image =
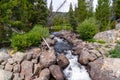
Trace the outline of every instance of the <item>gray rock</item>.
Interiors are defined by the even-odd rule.
[[[8,53],[6,49],[0,49],[0,62],[3,62],[3,60],[6,60],[10,58],[11,57]]]
[[[23,60],[25,56],[25,54],[21,52],[18,52],[14,54],[13,57],[14,61],[20,63],[22,60],[23,62]]]
[[[5,61],[0,64],[3,66],[5,66],[7,62],[8,61]]]
[[[33,53],[27,53],[25,59],[27,59],[29,61],[32,59]]]
[[[56,57],[54,51],[55,50],[48,50],[50,51],[46,51],[42,52],[41,56],[40,57],[40,63],[42,66],[47,68],[48,67],[56,62]]]
[[[0,80],[13,80],[13,73],[11,72],[0,69]]]
[[[47,68],[45,69],[44,69],[40,72],[39,79],[40,80],[49,80],[50,76],[50,72],[48,68]]]
[[[0,65],[0,69],[4,69],[4,66]]]
[[[57,80],[64,80],[64,76],[62,72],[60,67],[57,65],[51,65],[49,68],[50,71],[53,77]]]
[[[21,64],[21,75],[25,76],[25,80],[30,80],[33,74],[33,63],[29,61],[23,61]]]
[[[38,62],[38,60],[36,59],[32,59],[32,62],[35,64],[39,63]]]
[[[14,73],[14,77],[13,80],[19,80],[20,76],[20,74],[18,73]]]
[[[8,61],[8,63],[12,65],[14,63],[14,59],[13,58],[9,58]]]
[[[13,69],[13,65],[12,65],[8,63],[5,65],[5,70],[8,71],[12,71]]]
[[[20,64],[16,64],[13,69],[14,74],[15,73],[19,73],[20,71]]]
[[[90,54],[88,50],[84,48],[81,53],[79,57],[79,62],[82,64],[86,65],[90,62],[95,60],[96,58],[97,60],[97,56],[96,55],[92,53]]]
[[[41,65],[39,64],[34,64],[34,75],[38,74],[42,69]]]
[[[120,28],[120,23],[117,23],[115,27],[115,29],[119,30]]]
[[[60,67],[64,69],[65,68],[69,65],[69,61],[65,55],[63,54],[59,54],[57,58],[57,62]]]
[[[108,58],[102,59],[104,58],[100,58],[94,61],[89,63],[88,66],[88,71],[92,79],[93,80],[120,80],[120,59]]]
[[[98,40],[102,40],[108,42],[116,42],[118,37],[119,32],[115,30],[110,30],[102,32],[96,34],[94,37],[94,39]]]

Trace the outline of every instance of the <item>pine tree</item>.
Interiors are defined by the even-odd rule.
[[[115,0],[114,3],[114,10],[115,16],[118,18],[116,19],[120,18],[120,0]]]
[[[98,6],[97,6],[95,15],[96,19],[100,22],[100,29],[99,27],[100,31],[103,31],[107,29],[108,21],[109,23],[110,13],[110,7],[109,0],[98,0]]]
[[[88,18],[93,17],[93,8],[91,0],[89,1],[87,1],[86,5],[87,3],[87,18],[90,19]]]
[[[39,24],[43,25],[47,22],[48,10],[45,2],[43,1],[45,0],[1,0],[0,3],[0,36],[1,40],[3,36],[2,37],[3,33],[5,35],[4,38],[8,37],[8,34],[13,32],[10,31],[12,30],[13,31],[23,31],[25,32],[30,30],[30,28],[31,30],[34,24]]]
[[[4,25],[10,26],[21,30],[28,28],[31,29],[31,26],[35,24],[39,24],[44,25],[46,23],[48,14],[48,10],[46,4],[43,0],[2,0],[4,1],[0,1],[0,13],[1,11],[0,15],[1,13],[0,18],[0,23]]]
[[[72,5],[73,4],[70,4],[69,13],[69,22],[70,24],[73,29],[73,31],[76,31],[77,25],[77,23],[75,19],[73,10]]]
[[[74,14],[78,14],[76,16],[78,22],[82,22],[87,18],[87,14],[86,1],[84,0],[78,0],[78,6],[75,10],[77,11],[75,11],[76,13]]]

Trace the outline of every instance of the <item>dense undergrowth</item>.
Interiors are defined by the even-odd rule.
[[[28,47],[33,46],[39,45],[37,44],[40,43],[42,39],[42,37],[46,37],[49,36],[49,30],[46,28],[39,25],[35,25],[37,26],[33,26],[35,27],[30,31],[28,33],[22,34],[16,34],[12,36],[11,41],[11,46],[16,50],[23,50]]]

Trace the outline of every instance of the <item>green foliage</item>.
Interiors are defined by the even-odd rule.
[[[94,38],[93,37],[97,32],[96,25],[95,27],[95,22],[93,20],[93,23],[91,19],[87,20],[86,20],[79,25],[77,29],[77,31],[80,35],[83,40],[86,40]]]
[[[86,3],[87,7],[87,18],[93,17],[93,6],[91,2],[91,0]]]
[[[53,26],[53,30],[55,31],[66,30],[73,30],[71,26],[69,25],[60,25],[56,26]]]
[[[99,30],[100,28],[100,31],[103,31],[107,29],[107,26],[109,22],[110,14],[110,7],[109,0],[98,0],[98,7],[97,5],[95,16],[98,21],[99,21],[100,26]]]
[[[77,26],[78,26],[73,13],[72,4],[70,4],[69,13],[69,23],[73,29],[73,31],[76,31]]]
[[[77,21],[79,22],[83,22],[87,17],[87,12],[86,1],[84,0],[78,0],[78,7],[75,8],[75,16]]]
[[[0,25],[0,44],[5,44],[3,43],[9,42],[9,38],[11,37],[12,31],[7,27],[3,27],[5,26]]]
[[[114,58],[120,58],[120,44],[117,44],[115,48],[116,49],[112,49],[109,51],[109,55]]]
[[[114,8],[115,16],[118,18],[120,18],[120,0],[115,0],[114,3]]]
[[[31,29],[34,24],[40,24],[42,25],[46,23],[48,14],[48,10],[46,4],[43,0],[31,0],[33,1],[29,0],[4,0],[0,1],[0,23],[4,25],[7,25],[7,27],[11,27],[16,28],[20,30],[27,31]]]
[[[68,15],[65,13],[56,13],[55,17],[54,15],[53,24],[54,26],[58,25],[67,24],[69,23],[68,19]]]
[[[24,49],[33,45],[38,45],[38,42],[39,44],[42,39],[42,37],[47,37],[49,34],[49,30],[48,29],[43,27],[39,25],[36,25],[32,30],[27,33],[23,34],[21,34],[13,35],[11,39],[11,46],[16,50],[24,50]]]

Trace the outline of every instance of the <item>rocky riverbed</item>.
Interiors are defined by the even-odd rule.
[[[46,39],[47,43],[49,44],[51,49],[48,50],[47,46],[46,45],[43,41],[40,47],[35,47],[27,50],[23,53],[24,52],[17,52],[13,54],[11,54],[10,50],[6,49],[1,49],[0,52],[0,80],[66,80],[66,77],[64,71],[67,68],[70,63],[70,61],[66,55],[60,52],[58,52],[62,54],[57,54],[55,48],[54,49],[56,42],[55,36],[65,40],[73,46],[70,48],[72,55],[78,56],[77,58],[79,63],[84,66],[85,70],[89,73],[88,75],[90,76],[91,80],[120,80],[120,63],[119,61],[120,59],[106,58],[105,56],[111,48],[114,48],[116,44],[107,43],[103,44],[97,43],[90,43],[80,40],[78,35],[69,31],[62,31],[58,32]],[[69,49],[63,46],[63,52],[65,48],[67,50],[69,50]]]

